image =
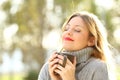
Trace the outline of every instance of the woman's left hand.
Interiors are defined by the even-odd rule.
[[[67,57],[67,61],[65,67],[63,67],[60,65],[58,63],[57,69],[54,71],[57,73],[61,76],[62,80],[75,80],[75,76],[76,62],[76,58],[75,56],[73,64]],[[64,57],[62,55],[58,55],[59,61],[60,64],[64,63],[63,62]]]

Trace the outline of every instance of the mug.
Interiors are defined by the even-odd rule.
[[[63,62],[63,64],[59,64],[63,67],[65,67],[67,61],[67,57],[73,64],[75,56],[76,55],[70,54],[69,54],[66,52],[59,52],[61,53],[56,53],[63,56],[64,57]]]

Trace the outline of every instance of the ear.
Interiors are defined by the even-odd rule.
[[[88,41],[88,46],[94,46],[95,44],[95,38],[92,36],[91,36]]]

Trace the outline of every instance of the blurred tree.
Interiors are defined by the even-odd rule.
[[[17,34],[17,36],[19,39],[19,48],[20,46],[24,54],[24,62],[30,63],[28,64],[30,65],[31,63],[31,67],[34,66],[31,62],[35,61],[34,60],[38,62],[39,65],[40,63],[40,67],[44,62],[45,58],[45,51],[43,47],[42,46],[42,40],[44,29],[44,14],[43,10],[45,6],[45,0],[41,0],[43,1],[39,0],[34,1],[32,0],[29,0],[25,1],[20,11],[17,13],[16,14],[13,19],[17,22],[19,26],[19,30]]]
[[[11,15],[10,9],[11,11],[12,4],[11,6],[12,1],[7,1],[9,2],[4,3],[3,8],[6,12],[8,16],[7,22],[5,23],[9,24],[13,24],[15,23],[17,24],[19,28],[17,33],[12,39],[12,45],[9,50],[9,51],[13,52],[12,51],[18,47],[22,50],[23,54],[23,62],[27,65],[28,63],[29,69],[35,69],[34,63],[37,62],[37,65],[39,65],[39,68],[36,69],[40,69],[40,65],[41,67],[44,62],[45,58],[46,53],[45,55],[45,50],[42,46],[42,40],[44,28],[43,26],[44,24],[44,12],[43,12],[45,5],[45,0],[35,0],[37,1],[29,0],[25,0],[23,4],[20,7],[16,13],[12,14]]]

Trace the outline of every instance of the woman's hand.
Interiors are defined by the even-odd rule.
[[[62,67],[62,66],[58,64],[56,67],[56,69],[54,69],[56,73],[57,73],[61,76],[62,80],[75,80],[75,76],[76,62],[76,58],[75,56],[73,64],[68,58],[65,66],[66,67]],[[59,62],[58,63],[62,64],[63,62],[64,57],[61,55],[57,55],[58,59],[59,57]]]
[[[57,68],[57,64],[59,61],[58,57],[57,59],[58,54],[54,53],[54,55],[53,53],[49,60],[49,73],[52,79],[53,80],[60,80],[61,78],[59,74],[55,73],[55,69]]]

